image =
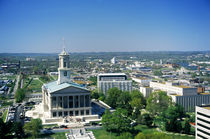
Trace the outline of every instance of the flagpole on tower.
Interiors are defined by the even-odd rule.
[[[63,51],[66,51],[66,48],[64,36],[62,39],[63,43]]]

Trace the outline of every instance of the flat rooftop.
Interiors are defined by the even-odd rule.
[[[204,105],[198,106],[205,109],[210,110],[210,104],[208,104]]]
[[[176,86],[174,87],[185,88],[192,88],[192,87],[181,85]]]
[[[126,74],[124,73],[101,73],[97,75],[100,76],[117,76],[121,75],[126,76]]]
[[[202,107],[209,110],[210,110],[210,106],[208,107]]]

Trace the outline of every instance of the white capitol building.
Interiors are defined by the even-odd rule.
[[[36,105],[34,110],[28,111],[26,112],[26,116],[34,118],[40,118],[43,122],[43,124],[72,124],[76,123],[80,118],[79,123],[87,123],[91,121],[100,121],[100,120],[97,115],[92,115],[91,100],[90,95],[91,97],[91,92],[87,89],[71,81],[70,77],[71,71],[70,73],[69,55],[65,50],[64,48],[63,50],[59,55],[58,81],[57,79],[57,81],[50,82],[42,86],[42,101],[43,102],[38,105]]]

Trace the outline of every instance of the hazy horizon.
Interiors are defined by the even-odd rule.
[[[0,53],[59,53],[62,49],[62,38],[64,37],[66,41],[66,48],[68,52],[76,53],[91,52],[130,52],[153,51],[210,51],[210,1],[206,0],[178,0],[174,1],[170,0],[111,0],[0,0],[0,48]]]

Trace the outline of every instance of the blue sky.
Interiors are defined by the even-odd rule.
[[[24,52],[45,53],[60,52],[62,48],[62,37],[64,37],[66,41],[66,47],[69,52],[89,52],[138,51],[183,51],[210,50],[210,0],[0,0],[0,53],[7,52],[19,53]]]

